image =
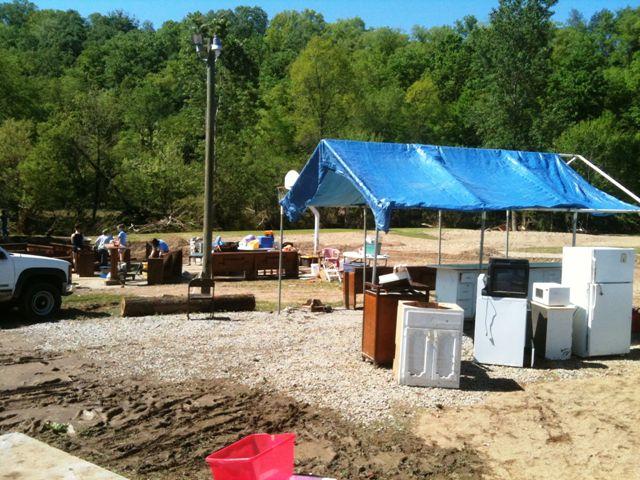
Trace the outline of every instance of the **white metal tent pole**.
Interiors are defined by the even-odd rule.
[[[581,155],[575,154],[560,154],[561,156],[566,157],[573,157],[568,161],[566,162],[569,166],[574,160],[578,159],[601,175],[611,183],[617,187],[638,203],[640,203],[640,197],[627,188],[604,171]]]
[[[280,206],[280,237],[279,254],[278,277],[278,306],[277,310],[279,316],[281,312],[282,288],[282,275],[283,253],[283,208],[284,207]]]
[[[379,241],[379,230],[376,224],[375,233],[375,239],[373,255],[374,261],[373,260],[372,279],[372,284],[377,285],[377,256]],[[366,258],[366,250],[365,252],[365,260]]]
[[[367,228],[367,208],[365,205],[363,208],[363,263],[362,267],[363,287],[363,296],[366,291],[366,250]],[[355,303],[354,306],[355,309]]]
[[[438,265],[441,265],[442,261],[442,210],[438,210]]]
[[[483,265],[484,243],[485,230],[486,218],[486,212],[482,211],[481,222],[481,232],[480,241],[479,262],[479,266],[481,270]]]
[[[574,211],[573,215],[572,236],[572,246],[576,246],[577,234],[577,226],[578,212]]]
[[[506,210],[506,228],[505,249],[505,257],[508,258],[509,256],[509,242],[510,222],[510,210]]]
[[[312,212],[314,216],[314,228],[313,251],[313,256],[317,255],[319,250],[319,241],[320,219],[320,214],[318,210],[313,206],[308,207]]]

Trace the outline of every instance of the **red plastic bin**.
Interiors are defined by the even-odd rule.
[[[252,434],[209,455],[206,460],[210,467],[214,480],[289,480],[293,474],[295,433],[273,434]]]

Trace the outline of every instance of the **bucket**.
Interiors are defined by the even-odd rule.
[[[263,434],[252,434],[228,446],[214,452],[205,459],[210,467],[214,480],[289,480],[293,474],[294,460],[294,451],[295,433],[286,433],[277,435]]]
[[[381,249],[381,243],[378,243],[377,248],[377,252],[375,247],[375,243],[367,243],[365,246],[365,254],[369,256],[374,256],[374,252],[375,250],[377,255],[375,256],[380,255]]]
[[[310,267],[311,269],[311,275],[315,277],[319,276],[320,272],[320,265],[317,263],[311,263]]]

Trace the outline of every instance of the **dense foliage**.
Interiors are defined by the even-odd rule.
[[[370,29],[358,18],[328,23],[315,11],[284,11],[270,20],[261,8],[249,7],[190,14],[181,22],[168,21],[157,30],[119,11],[82,17],[76,11],[41,10],[26,0],[0,4],[0,205],[17,215],[26,230],[35,217],[46,220],[37,228],[50,228],[56,217],[67,214],[95,227],[106,212],[131,222],[142,223],[171,215],[194,221],[201,218],[204,141],[205,66],[196,56],[190,40],[194,29],[214,24],[225,48],[218,64],[218,112],[215,223],[223,229],[273,227],[277,216],[275,189],[288,169],[301,167],[322,137],[578,152],[584,154],[635,189],[639,190],[640,120],[640,8],[599,12],[587,21],[576,11],[564,25],[551,22],[555,0],[501,0],[485,25],[469,16],[449,26],[426,29],[417,25],[410,35],[390,28]],[[588,177],[600,187],[606,185],[594,176]],[[342,213],[341,222],[355,219]]]

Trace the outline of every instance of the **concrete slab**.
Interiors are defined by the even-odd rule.
[[[21,433],[11,433],[0,436],[0,480],[127,480],[126,478],[108,471],[91,463],[78,458]]]

